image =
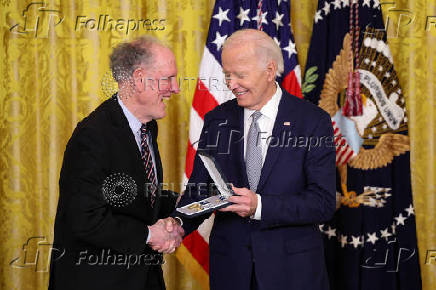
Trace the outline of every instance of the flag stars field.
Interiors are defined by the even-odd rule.
[[[366,242],[369,242],[373,244],[374,245],[379,238],[378,238],[376,233],[375,232],[373,233],[367,233],[368,238],[367,238]]]
[[[268,12],[266,12],[262,13],[261,12],[258,8],[257,11],[256,16],[251,19],[257,22],[259,21],[259,14],[261,13],[261,17],[262,18],[261,23],[264,24],[268,24],[266,17]]]
[[[391,232],[390,234],[388,228],[384,228],[386,229],[380,231],[381,233],[381,238],[385,238],[386,240],[387,241],[390,236],[392,236]]]
[[[380,1],[378,0],[372,0],[374,1],[373,8],[381,9],[380,8]]]
[[[277,45],[280,47],[280,42],[277,37],[275,37],[273,38]]]
[[[409,207],[405,209],[407,211],[408,215],[408,216],[413,215],[414,215],[414,208],[412,204],[411,203]]]
[[[323,9],[325,14],[326,17],[330,12],[330,4],[329,2],[325,2]]]
[[[316,10],[315,17],[315,23],[317,23],[324,18],[321,16],[321,12],[319,9],[317,12]]]
[[[291,58],[293,54],[296,54],[297,53],[295,48],[295,44],[291,41],[290,40],[288,46],[287,46],[282,49],[288,53],[288,57]]]
[[[227,15],[230,9],[223,11],[221,7],[219,7],[219,12],[212,17],[216,19],[219,21],[219,25],[220,27],[223,21],[227,21],[230,22],[230,20]]]
[[[217,51],[219,51],[224,43],[227,37],[227,35],[221,36],[219,32],[217,30],[216,35],[216,37],[214,41],[211,42],[215,44],[216,44],[217,48]]]
[[[343,0],[341,1],[343,5],[343,9],[344,8],[350,5],[350,1],[348,0]]]
[[[363,245],[363,240],[362,242],[361,236],[352,236],[351,235],[352,241],[349,243],[352,244],[354,248],[356,248],[361,245]]]
[[[336,236],[336,229],[332,228],[329,226],[327,231],[325,232],[328,236],[329,239]]]
[[[334,7],[333,6],[334,10],[340,9],[342,8],[341,4],[341,0],[336,0],[333,2],[331,3],[335,6]]]
[[[347,239],[348,241],[348,237],[345,235],[341,235],[340,241],[341,245],[342,249],[343,248],[348,244]]]
[[[404,221],[408,218],[406,217],[402,217],[404,216],[400,213],[398,217],[395,217],[396,222],[397,220],[397,225],[404,225]]]
[[[277,12],[276,11],[276,16],[272,21],[275,25],[276,23],[276,29],[278,30],[280,26],[283,26],[282,19],[284,16],[284,14],[280,14]]]
[[[238,18],[240,22],[240,26],[244,26],[243,25],[245,21],[250,21],[250,17],[249,19],[248,15],[250,11],[250,9],[246,9],[245,11],[242,7],[240,7],[240,11],[238,15],[235,17]]]

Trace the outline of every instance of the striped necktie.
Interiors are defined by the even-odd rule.
[[[155,201],[157,188],[157,179],[155,173],[154,166],[149,146],[147,141],[147,137],[148,133],[146,124],[142,124],[140,131],[141,131],[141,157],[143,161],[145,169],[146,175],[146,198],[150,193],[151,207],[153,207]]]

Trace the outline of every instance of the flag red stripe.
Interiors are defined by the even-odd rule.
[[[214,96],[210,93],[208,89],[200,79],[199,79],[197,84],[196,89],[194,96],[192,105],[193,107],[201,118],[204,119],[205,114],[214,108],[219,105]]]
[[[345,143],[344,144],[345,140],[346,139],[341,138],[338,142],[334,142],[337,144],[335,144],[336,148],[336,154],[340,153],[339,152],[344,150],[343,146]]]
[[[282,83],[282,87],[291,94],[296,96],[300,98],[303,98],[301,90],[300,85],[297,78],[295,74],[295,70],[293,70],[283,79]]]
[[[187,249],[191,252],[192,255],[208,274],[209,272],[209,246],[208,244],[198,232],[199,231],[194,231],[184,239],[183,243]]]
[[[344,161],[344,164],[348,163],[349,159],[352,157],[353,153],[354,152],[350,150],[349,154],[347,156]]]
[[[341,138],[341,142],[338,144],[336,144],[337,150],[336,148],[337,152],[340,152],[340,156],[342,156],[342,153],[343,155],[345,150],[345,152],[349,150],[349,147],[344,138]]]

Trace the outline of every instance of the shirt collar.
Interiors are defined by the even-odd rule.
[[[277,115],[278,110],[278,106],[280,102],[282,95],[282,91],[280,87],[276,81],[276,90],[272,97],[260,110],[262,114],[262,116],[265,116],[274,121]],[[256,110],[252,110],[245,108],[244,109],[244,119],[245,123],[251,116],[255,111]]]
[[[142,124],[128,109],[123,103],[119,97],[118,95],[117,98],[118,102],[121,107],[124,114],[128,121],[129,125],[129,126],[134,134],[136,134],[139,132],[142,125]]]

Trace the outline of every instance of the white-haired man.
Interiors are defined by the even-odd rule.
[[[268,35],[261,31],[248,29],[237,31],[226,40],[222,53],[222,64],[228,88],[232,91],[236,98],[217,107],[205,116],[204,125],[198,145],[198,151],[205,151],[214,158],[237,194],[229,199],[233,204],[216,212],[214,223],[209,241],[210,253],[210,288],[218,290],[224,289],[297,290],[325,290],[329,288],[324,259],[322,238],[317,225],[331,218],[335,210],[335,151],[332,126],[329,115],[317,107],[286,92],[276,83],[276,76],[283,72],[283,60],[280,48]],[[211,178],[197,155],[189,184],[212,183]],[[191,219],[183,218],[183,228],[189,235],[207,216]],[[180,202],[181,206],[191,203],[207,192],[190,189],[190,194],[185,193]]]
[[[177,70],[174,53],[153,37],[143,37],[131,42],[118,45],[111,54],[111,69],[120,91],[105,102],[78,124],[67,146],[60,176],[60,193],[54,231],[54,247],[63,254],[51,260],[50,284],[48,289],[92,289],[117,290],[121,289],[138,290],[152,289],[165,290],[161,266],[163,262],[162,253],[171,253],[181,243],[183,231],[169,215],[175,209],[177,194],[159,189],[163,179],[162,167],[157,144],[157,120],[166,116],[166,106],[163,100],[180,91],[176,80]]]

